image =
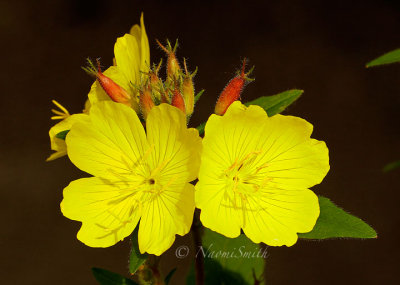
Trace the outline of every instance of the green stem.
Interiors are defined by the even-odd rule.
[[[194,219],[191,231],[192,231],[193,238],[195,250],[195,263],[196,281],[195,285],[204,285],[204,258],[203,254],[199,253],[201,252],[202,244],[202,226],[199,217],[199,213],[200,212],[196,211],[194,217]]]

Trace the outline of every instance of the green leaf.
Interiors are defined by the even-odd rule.
[[[143,265],[146,260],[147,260],[148,256],[147,254],[141,254],[139,249],[138,242],[138,227],[139,229],[138,225],[133,232],[131,236],[131,250],[129,262],[129,270],[131,274],[135,274],[135,273],[141,265]]]
[[[199,92],[197,94],[194,99],[194,103],[196,104],[204,92],[205,90],[204,89]]]
[[[360,219],[346,212],[342,209],[338,207],[327,198],[319,196],[320,211],[320,215],[314,228],[311,232],[298,234],[299,238],[312,239],[342,238],[376,238],[377,234],[373,228]]]
[[[177,268],[175,268],[171,270],[165,278],[164,280],[165,284],[166,285],[168,285],[170,281],[170,280],[174,274],[176,272]]]
[[[66,138],[66,136],[70,130],[64,130],[66,131],[62,131],[58,133],[57,133],[55,137],[60,139],[65,140]]]
[[[263,96],[256,99],[252,101],[245,103],[246,106],[253,105],[257,105],[263,108],[267,113],[270,117],[283,111],[290,105],[300,97],[304,91],[302,90],[293,89],[280,93],[276,95],[268,96]]]
[[[92,268],[92,272],[96,280],[102,285],[138,285],[137,283],[118,274],[104,269],[98,268]]]
[[[400,62],[400,49],[396,49],[381,56],[373,60],[366,65],[367,68],[370,67],[393,63]]]
[[[204,256],[205,264],[205,274],[206,280],[221,280],[225,282],[215,283],[206,282],[206,284],[254,284],[253,269],[257,278],[262,276],[264,265],[264,259],[266,252],[260,249],[259,245],[255,244],[244,235],[241,235],[236,238],[229,238],[207,229],[205,229],[203,237],[203,247],[195,254],[201,254]]]
[[[199,131],[199,135],[203,135],[204,133],[206,122],[204,122],[200,124],[196,129]]]
[[[204,284],[209,285],[253,285],[254,283],[250,283],[246,282],[240,274],[222,267],[220,263],[214,260],[210,259],[205,259],[205,280]],[[195,274],[194,265],[192,265],[191,269],[187,277],[186,282],[187,285],[196,285],[195,278]]]
[[[388,172],[398,168],[400,167],[400,160],[396,161],[390,163],[386,165],[383,169],[384,172]]]

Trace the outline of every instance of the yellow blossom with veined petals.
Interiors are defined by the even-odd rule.
[[[125,105],[109,101],[95,103],[91,108],[88,121],[74,124],[67,137],[68,155],[71,161],[80,169],[95,176],[90,178],[83,178],[72,182],[63,190],[64,198],[61,204],[61,210],[66,217],[83,222],[77,238],[90,247],[108,247],[129,236],[140,221],[138,236],[140,251],[160,255],[172,245],[176,234],[185,235],[190,230],[194,211],[194,186],[188,183],[197,177],[200,162],[201,140],[196,129],[187,128],[185,115],[175,107],[164,104],[155,107],[149,112],[146,123],[146,132],[135,111]]]
[[[268,117],[265,111],[259,106],[246,107],[236,100],[229,108],[224,116],[212,115],[206,124],[198,183],[196,185],[196,207],[201,209],[201,220],[204,226],[231,238],[237,237],[242,231],[255,243],[262,242],[272,246],[293,245],[298,239],[297,234],[312,231],[319,214],[318,198],[309,188],[321,182],[329,170],[328,150],[324,142],[310,138],[313,128],[311,124],[301,118],[279,115]]]
[[[131,106],[137,113],[139,110],[138,87],[140,86],[150,69],[150,51],[148,39],[144,24],[143,13],[140,20],[140,25],[135,25],[131,28],[130,33],[118,38],[114,47],[114,64],[102,73],[128,92],[131,97]],[[112,100],[103,89],[97,80],[93,84],[89,93],[89,99],[92,105],[93,104],[99,101]]]

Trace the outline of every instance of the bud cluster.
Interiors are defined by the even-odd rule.
[[[102,88],[112,100],[130,106],[132,101],[137,95],[140,108],[140,113],[145,121],[148,114],[153,107],[162,103],[166,103],[174,106],[181,110],[189,119],[194,110],[195,98],[195,92],[193,78],[197,72],[197,68],[193,73],[189,73],[185,59],[183,62],[184,67],[183,71],[176,56],[177,42],[173,48],[168,40],[166,47],[158,41],[157,42],[160,47],[167,54],[166,73],[166,79],[162,80],[159,75],[162,64],[162,59],[158,65],[153,65],[148,73],[145,73],[144,79],[140,86],[133,86],[136,90],[135,94],[131,94],[116,83],[110,78],[103,74],[101,70],[99,61],[97,61],[97,69],[92,62],[88,60],[89,66],[83,69],[92,75],[95,76]]]

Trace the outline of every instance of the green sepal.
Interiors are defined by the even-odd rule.
[[[319,196],[320,214],[315,226],[311,232],[298,234],[299,238],[310,239],[317,239],[342,238],[360,238],[364,239],[371,238],[377,238],[377,233],[372,227],[360,219],[346,212],[337,206],[327,198]]]
[[[196,104],[204,92],[205,90],[204,89],[202,90],[195,95],[194,102]]]
[[[247,106],[252,105],[257,105],[263,108],[267,113],[269,117],[273,116],[283,111],[300,97],[304,91],[302,90],[292,89],[294,90],[289,90],[275,95],[269,96],[263,96],[251,101],[243,104]]]
[[[70,130],[65,130],[63,131],[62,131],[58,133],[57,133],[55,137],[60,139],[64,140],[66,139],[66,135],[68,134]]]
[[[104,285],[138,285],[137,283],[130,279],[124,277],[118,274],[104,269],[98,268],[92,268],[92,272],[95,278],[98,282],[99,284]]]
[[[148,254],[142,254],[139,249],[138,240],[138,230],[139,226],[137,226],[133,232],[131,236],[131,249],[129,261],[129,271],[133,276],[140,266],[144,264],[148,257]]]
[[[373,60],[366,64],[367,69],[368,68],[371,67],[376,66],[400,62],[400,49],[396,49],[381,56]]]

